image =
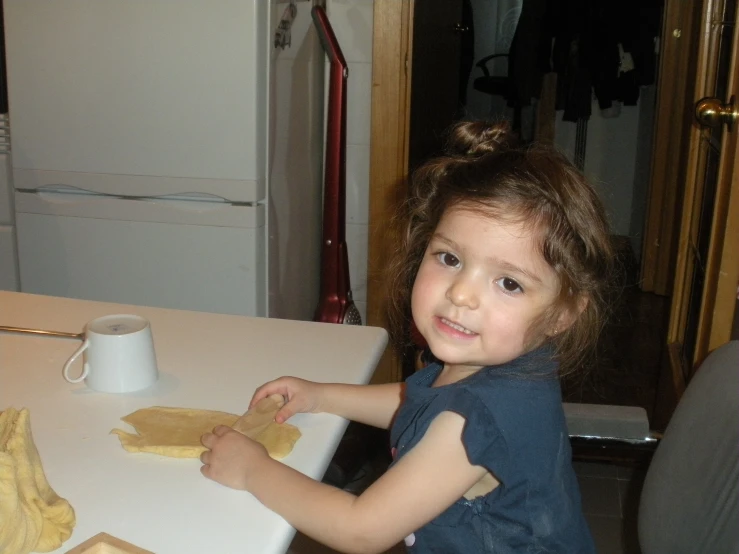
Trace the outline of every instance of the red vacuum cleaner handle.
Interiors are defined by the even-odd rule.
[[[323,47],[330,61],[330,71],[328,97],[324,176],[323,234],[320,297],[314,320],[333,323],[343,323],[348,310],[353,308],[350,284],[347,250],[345,238],[346,172],[346,100],[348,67],[325,11],[321,6],[314,6],[312,10],[312,17],[317,29]]]

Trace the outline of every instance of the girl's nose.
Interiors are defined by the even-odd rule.
[[[479,295],[473,280],[463,275],[459,275],[451,284],[447,290],[446,298],[456,306],[461,307],[465,307],[471,309],[477,309],[479,306]]]

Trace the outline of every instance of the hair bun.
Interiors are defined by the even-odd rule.
[[[512,132],[508,121],[503,120],[498,122],[472,121],[461,122],[454,125],[450,128],[446,145],[447,154],[479,157],[493,152],[497,152],[515,147],[517,142],[517,137]]]

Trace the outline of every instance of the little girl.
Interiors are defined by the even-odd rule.
[[[393,462],[387,472],[359,496],[319,483],[268,457],[263,447],[225,426],[203,436],[202,474],[225,485],[248,491],[305,534],[341,552],[382,552],[404,539],[410,553],[591,553],[595,551],[581,508],[562,405],[558,376],[578,368],[601,330],[612,253],[604,211],[590,185],[564,157],[546,148],[515,146],[505,125],[466,121],[452,129],[446,155],[427,163],[414,174],[404,236],[392,273],[390,332],[397,342],[408,336],[408,313],[428,346],[429,365],[404,383],[363,386],[316,383],[286,376],[259,387],[251,405],[267,395],[280,393],[287,401],[275,418],[280,423],[299,412],[329,412],[351,420],[391,430]]]

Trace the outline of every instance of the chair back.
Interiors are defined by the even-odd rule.
[[[643,554],[654,554],[739,553],[739,341],[731,341],[712,352],[701,365],[681,398],[647,471],[638,514],[640,544]]]

